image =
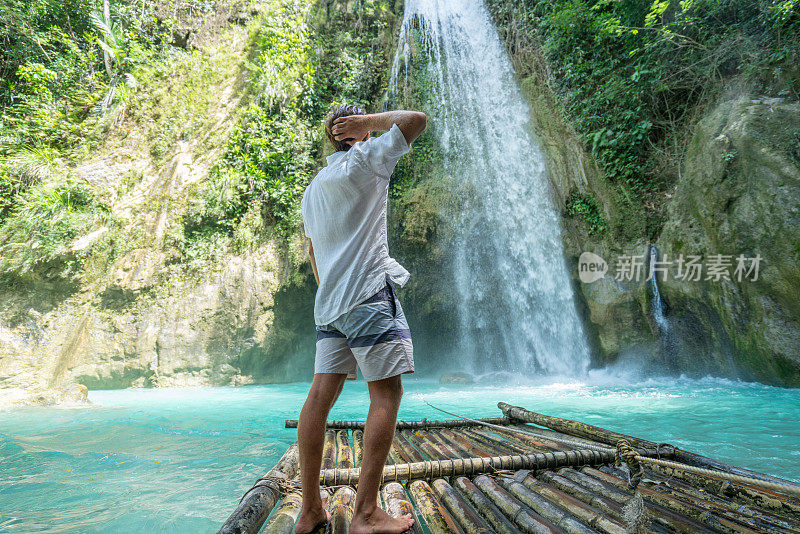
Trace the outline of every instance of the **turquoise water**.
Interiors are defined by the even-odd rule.
[[[89,393],[94,406],[86,408],[29,408],[0,411],[0,532],[215,532],[253,481],[270,468],[296,436],[294,430],[283,429],[283,420],[296,418],[309,384],[298,384],[225,388],[100,391]],[[582,382],[570,381],[488,386],[443,386],[424,380],[408,380],[400,418],[450,418],[425,405],[424,401],[472,417],[498,417],[497,401],[511,402],[539,412],[573,418],[656,441],[662,441],[744,467],[800,481],[800,391],[718,379],[653,379],[629,383],[624,379],[599,372]],[[367,408],[365,383],[348,383],[331,417],[338,419],[364,419]]]

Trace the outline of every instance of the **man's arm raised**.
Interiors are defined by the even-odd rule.
[[[365,115],[352,115],[335,119],[332,131],[336,140],[342,140],[351,141],[350,145],[364,139],[370,131],[387,131],[396,123],[409,145],[420,135],[427,125],[427,118],[424,113],[415,111],[399,110]]]

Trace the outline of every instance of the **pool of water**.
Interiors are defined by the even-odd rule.
[[[308,388],[308,383],[225,388],[91,391],[92,406],[83,408],[24,408],[0,411],[0,532],[215,532],[256,478],[268,470],[295,438],[295,431],[282,428],[285,419],[296,419]],[[426,402],[469,417],[500,416],[496,403],[503,400],[543,413],[576,419],[655,441],[667,442],[730,463],[800,482],[800,391],[719,379],[659,379],[637,380],[596,372],[580,382],[575,380],[447,386],[420,379],[407,379],[400,419],[451,418],[429,407]],[[364,419],[367,409],[366,385],[362,381],[348,383],[330,418],[338,419]]]

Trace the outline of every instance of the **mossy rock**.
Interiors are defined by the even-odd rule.
[[[710,372],[786,385],[800,385],[800,212],[800,103],[771,98],[743,96],[720,104],[698,124],[688,150],[683,180],[678,185],[659,244],[664,254],[674,258],[680,255],[731,255],[733,274],[739,254],[746,258],[761,257],[758,279],[754,281],[752,275],[732,280],[689,282],[670,280],[663,284],[662,292],[672,311],[680,338],[693,340],[692,354],[684,356],[698,372]]]

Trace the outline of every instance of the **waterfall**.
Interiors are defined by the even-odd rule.
[[[669,323],[664,313],[663,302],[660,293],[657,280],[657,272],[653,272],[653,266],[658,260],[658,252],[655,245],[651,245],[649,261],[651,275],[650,279],[651,299],[651,305],[653,317],[662,337],[666,337],[669,331]]]
[[[655,268],[660,258],[655,244],[651,244],[649,250],[648,266],[649,276],[651,313],[657,330],[656,334],[657,342],[657,352],[661,365],[673,372],[680,370],[679,358],[680,352],[679,337],[673,333],[669,320],[666,315],[664,301],[661,296],[658,281],[659,270]]]
[[[512,67],[481,0],[406,0],[404,19],[394,64],[390,94],[407,93],[414,77],[423,81],[429,124],[443,154],[445,171],[457,181],[458,206],[452,216],[455,228],[448,259],[453,270],[455,302],[458,308],[458,339],[454,358],[458,365],[477,373],[500,372],[575,375],[586,371],[589,361],[589,350],[575,304],[560,237],[560,217],[551,200],[543,156],[531,128],[528,107],[517,86]]]

